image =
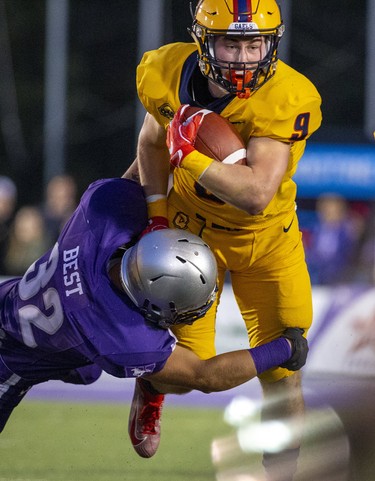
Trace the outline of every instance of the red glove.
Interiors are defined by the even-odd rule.
[[[142,232],[140,236],[141,237],[151,232],[163,229],[165,229],[169,228],[169,223],[167,218],[160,216],[154,216],[156,217],[151,217],[148,221],[148,225]]]
[[[188,118],[185,122],[181,123],[181,117],[184,111],[189,105],[182,105],[176,113],[167,130],[167,144],[169,151],[171,164],[175,167],[180,167],[183,160],[188,154],[195,150],[194,145],[197,133],[204,116],[204,112],[199,112]]]

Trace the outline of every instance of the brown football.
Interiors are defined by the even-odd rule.
[[[198,130],[194,146],[198,151],[220,162],[231,164],[238,163],[244,165],[246,164],[246,148],[242,139],[239,133],[227,119],[212,111],[202,108],[188,106],[181,116],[181,121],[185,121],[198,112],[204,112],[204,117]]]

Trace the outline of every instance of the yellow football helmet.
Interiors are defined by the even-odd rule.
[[[275,0],[200,0],[195,10],[193,24],[190,32],[198,47],[200,69],[202,74],[221,86],[230,93],[235,94],[241,98],[247,98],[274,75],[277,61],[277,48],[285,28],[282,21],[280,8]],[[215,39],[219,36],[234,36],[239,37],[246,36],[265,36],[266,54],[259,62],[226,62],[217,58],[215,54]]]

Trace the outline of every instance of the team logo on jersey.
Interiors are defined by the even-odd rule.
[[[173,225],[177,228],[185,230],[188,228],[189,220],[189,216],[183,212],[179,211],[180,212],[177,212],[173,220]]]
[[[164,104],[158,108],[159,113],[163,116],[170,120],[172,120],[174,116],[175,113],[172,108],[168,103],[166,103]]]
[[[286,234],[290,229],[293,223],[294,219],[294,216],[292,220],[290,223],[286,228],[284,225],[283,230]]]
[[[131,367],[125,367],[126,377],[139,377],[146,373],[151,373],[153,372],[155,368],[155,364],[148,364],[150,365]]]

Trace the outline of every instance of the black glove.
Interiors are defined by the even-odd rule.
[[[286,338],[290,340],[292,344],[292,353],[291,358],[279,366],[287,369],[291,371],[298,371],[305,365],[309,349],[307,340],[303,336],[304,330],[300,328],[287,328],[281,337]]]

